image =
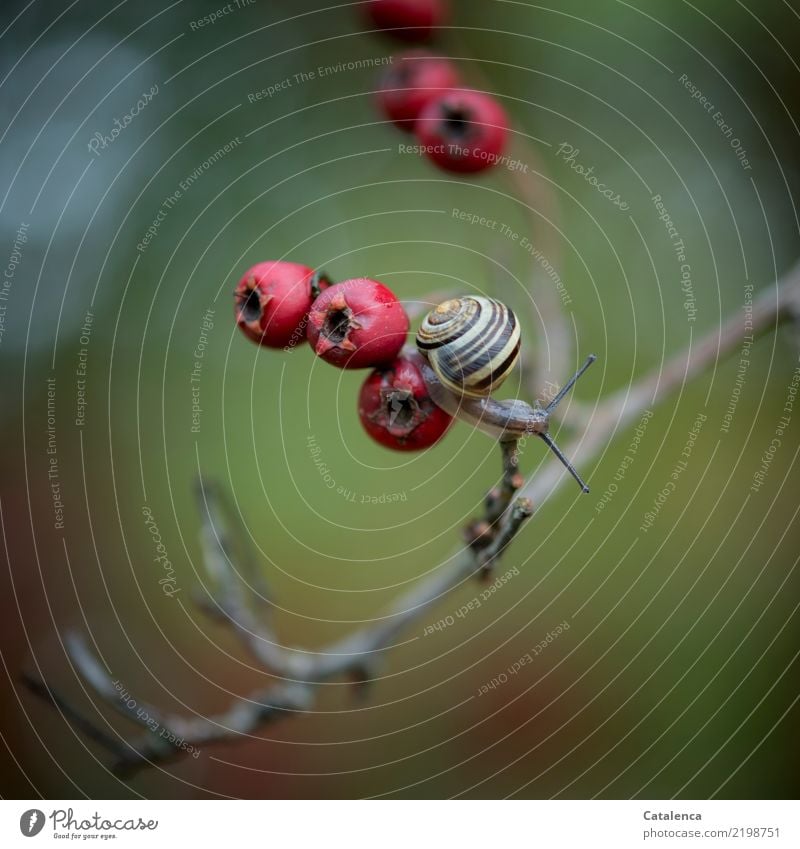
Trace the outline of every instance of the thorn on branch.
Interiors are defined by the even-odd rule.
[[[533,512],[532,502],[526,498],[519,498],[509,510],[518,490],[524,485],[524,479],[519,470],[518,440],[513,440],[500,441],[502,465],[501,485],[490,490],[485,501],[485,516],[468,524],[464,532],[467,543],[474,553],[482,578],[486,578],[504,549],[516,534],[523,523]]]

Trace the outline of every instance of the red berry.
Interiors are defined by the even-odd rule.
[[[441,57],[437,57],[420,50],[415,50],[395,57],[395,63],[383,73],[379,84],[378,103],[383,113],[403,130],[413,131],[414,123],[422,110],[431,100],[460,85],[459,77],[456,69],[450,61]]]
[[[373,371],[364,382],[359,395],[359,417],[368,434],[380,444],[392,449],[404,451],[420,450],[431,446],[443,436],[452,422],[452,418],[431,400],[420,371],[410,357],[400,356],[388,366]]]
[[[312,287],[313,269],[296,263],[277,261],[268,261],[256,264],[246,271],[235,289],[235,313],[238,325],[246,336],[256,343],[272,348],[282,348],[293,347],[304,340],[308,312],[313,300]],[[319,286],[326,286],[324,280]]]
[[[367,278],[357,278],[330,286],[315,300],[310,309],[307,333],[308,339],[316,354],[327,362],[342,368],[355,368],[372,367],[391,362],[398,354],[405,341],[409,326],[409,321],[404,309],[393,293],[381,283]]]
[[[370,20],[376,27],[389,31],[390,35],[409,41],[424,41],[431,38],[434,28],[442,26],[448,18],[449,4],[444,0],[369,0],[365,5],[365,10]]]
[[[504,110],[496,100],[489,95],[471,90],[457,90],[440,96],[430,101],[422,111],[415,125],[416,134],[427,155],[442,169],[459,172],[476,172],[490,167],[498,162],[506,143],[508,132],[508,123]]]

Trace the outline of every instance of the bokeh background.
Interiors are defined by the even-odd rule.
[[[797,456],[800,409],[795,411],[759,491],[749,490],[774,435],[798,361],[797,333],[784,327],[755,340],[743,382],[737,383],[740,353],[725,357],[655,409],[635,458],[604,508],[597,509],[634,435],[625,427],[587,467],[590,496],[567,484],[542,503],[502,562],[520,572],[476,611],[427,637],[424,627],[453,613],[480,590],[471,583],[430,611],[385,659],[380,678],[361,702],[348,682],[331,683],[308,714],[121,781],[109,772],[107,755],[19,685],[21,672],[39,673],[102,726],[124,737],[136,730],[83,690],[60,642],[70,627],[89,635],[113,675],[139,697],[186,714],[214,713],[269,682],[223,625],[207,619],[191,602],[193,589],[206,583],[192,486],[199,469],[231,492],[276,599],[280,640],[313,650],[380,615],[400,592],[458,550],[462,528],[500,472],[489,439],[460,424],[433,451],[397,456],[368,441],[356,418],[355,396],[365,374],[339,372],[315,362],[309,348],[286,354],[256,349],[234,330],[230,294],[244,268],[261,259],[286,258],[323,268],[335,279],[373,275],[410,302],[442,289],[487,291],[508,300],[524,317],[528,348],[547,330],[537,320],[535,286],[554,285],[531,255],[496,231],[456,219],[452,209],[474,211],[543,245],[569,296],[570,367],[592,350],[600,360],[577,387],[576,398],[592,406],[744,309],[748,295],[771,287],[798,256],[800,17],[793,1],[459,0],[436,43],[475,85],[495,91],[514,121],[513,154],[530,163],[558,205],[526,209],[506,168],[464,180],[397,149],[408,140],[375,110],[376,66],[398,46],[364,25],[358,4],[252,0],[201,29],[191,24],[224,5],[220,2],[4,2],[0,13],[0,212],[2,269],[11,272],[1,346],[2,658],[0,789],[6,797],[443,797],[794,797],[798,788]],[[673,248],[651,198],[659,193],[685,243],[696,311],[691,322]],[[708,416],[674,492],[645,532],[642,522],[680,457],[698,412]],[[174,566],[178,595],[166,597],[141,509],[151,508]],[[565,620],[571,625],[531,664],[485,695],[477,693]],[[98,156],[87,147],[156,85],[158,94]],[[614,206],[557,154],[564,143],[629,207]],[[199,430],[193,433],[191,372],[208,310],[214,311],[201,365]],[[746,152],[746,163],[682,77],[707,97]],[[63,529],[56,527],[48,469],[55,455],[64,510]],[[75,425],[81,349],[86,349],[85,424]],[[143,250],[138,247],[164,202],[191,179]],[[548,460],[537,444],[522,457],[526,475]],[[190,175],[226,144],[230,149],[192,181]],[[729,429],[723,420],[734,392],[738,399]],[[521,375],[505,394],[525,393]],[[272,97],[247,97],[281,83]]]

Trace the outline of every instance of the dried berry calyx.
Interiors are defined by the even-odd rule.
[[[429,394],[420,370],[416,362],[417,354],[413,353],[407,356],[400,356],[388,366],[374,370],[363,384],[359,397],[359,417],[367,433],[381,445],[400,451],[420,450],[435,444],[446,432],[452,422],[452,417],[434,403]]]
[[[381,407],[370,415],[371,421],[385,428],[390,435],[400,437],[406,437],[420,424],[424,421],[431,411],[430,402],[424,402],[426,409],[415,399],[412,388],[401,385],[380,388]]]

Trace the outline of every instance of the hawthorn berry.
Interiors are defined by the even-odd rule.
[[[293,347],[304,340],[308,311],[315,297],[321,289],[327,286],[326,277],[315,274],[313,269],[296,263],[280,261],[266,261],[254,265],[245,272],[235,290],[235,313],[238,325],[244,334],[254,342],[270,348],[284,348]]]
[[[481,92],[461,89],[445,93],[431,100],[422,110],[415,125],[416,135],[426,154],[440,167],[446,170],[458,172],[476,172],[497,164],[506,144],[508,133],[508,121],[504,110],[494,97]]]
[[[359,417],[364,428],[373,439],[383,446],[400,451],[420,450],[431,446],[445,434],[452,422],[452,417],[434,403],[428,393],[422,374],[412,358],[412,356],[399,356],[389,365],[375,370],[367,378],[360,391],[358,405]]]
[[[377,97],[380,110],[400,128],[409,132],[413,131],[415,121],[427,103],[451,89],[457,88],[460,84],[458,72],[452,63],[445,58],[435,56],[420,50],[415,50],[397,56],[395,62],[381,76]]]
[[[391,35],[407,41],[425,41],[430,39],[435,28],[443,25],[448,18],[449,4],[446,0],[369,0],[365,5],[365,12],[375,26],[386,31]]]
[[[310,307],[307,331],[308,339],[316,354],[327,362],[342,368],[356,368],[373,367],[391,362],[398,354],[405,341],[409,326],[409,321],[404,309],[394,294],[380,282],[366,278],[356,278],[333,285],[323,291]]]

